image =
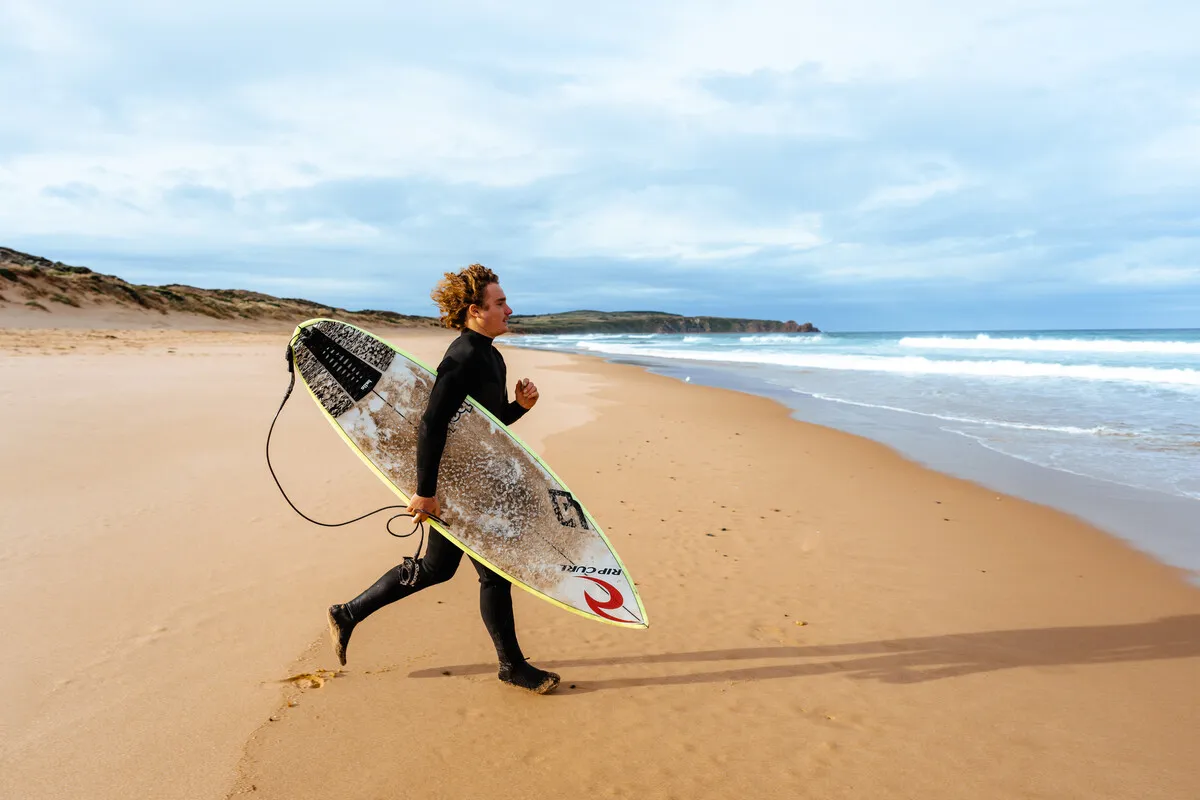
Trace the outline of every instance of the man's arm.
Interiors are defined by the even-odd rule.
[[[417,445],[417,496],[434,499],[436,493],[440,461],[444,452],[450,420],[462,405],[469,393],[468,366],[450,358],[445,358],[438,368],[438,374],[426,409],[419,427]]]
[[[505,409],[505,414],[501,420],[504,424],[509,425],[518,420],[535,405],[539,397],[538,390],[535,384],[527,378],[523,378],[516,383],[516,399],[508,404]]]
[[[522,417],[528,409],[521,406],[518,401],[514,400],[509,402],[503,409],[504,413],[500,415],[500,421],[506,425],[511,425]]]

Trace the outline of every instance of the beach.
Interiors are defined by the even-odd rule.
[[[588,356],[504,347],[510,382],[530,376],[542,390],[539,405],[513,428],[552,465],[605,529],[639,587],[652,624],[647,631],[622,630],[569,615],[523,592],[513,593],[519,634],[531,662],[563,674],[557,693],[537,698],[498,684],[491,645],[479,619],[474,570],[386,609],[355,630],[346,668],[339,668],[325,631],[325,608],[354,596],[416,545],[385,534],[382,515],[346,528],[318,529],[289,510],[267,471],[262,445],[289,378],[283,356],[290,328],[186,330],[167,319],[160,330],[100,327],[0,328],[0,396],[5,412],[0,552],[5,678],[0,684],[0,797],[339,798],[491,796],[689,798],[1186,798],[1200,794],[1194,754],[1200,747],[1200,592],[1182,572],[1069,515],[924,468],[869,439],[792,419],[790,409],[769,399],[681,381]],[[397,500],[342,443],[302,392],[282,412],[271,446],[275,472],[301,510],[323,521],[345,520]],[[381,328],[383,338],[435,365],[452,334]]]

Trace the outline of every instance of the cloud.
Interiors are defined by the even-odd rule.
[[[238,274],[279,277],[338,297],[425,304],[388,288],[398,272],[421,284],[430,272],[479,260],[503,266],[546,307],[572,307],[586,283],[563,279],[544,290],[529,269],[573,269],[612,277],[589,294],[607,302],[656,297],[734,313],[739,290],[781,285],[835,302],[826,290],[874,299],[884,314],[898,291],[976,292],[980,304],[1016,283],[1044,293],[1194,291],[1199,253],[1200,58],[1194,48],[1200,5],[1158,0],[1137,8],[1113,0],[960,4],[872,0],[659,4],[621,2],[579,8],[567,19],[545,0],[500,5],[464,0],[424,7],[365,1],[337,6],[299,0],[288,11],[218,0],[186,11],[167,5],[14,0],[0,8],[0,104],[21,112],[0,118],[0,237],[6,244],[132,267],[163,281],[182,270],[234,282]],[[354,288],[319,282],[334,262]]]
[[[928,181],[883,187],[875,190],[866,199],[859,208],[865,211],[876,210],[894,206],[904,206],[917,205],[939,195],[954,193],[963,187],[963,181],[956,178],[943,178]]]
[[[580,256],[606,256],[630,259],[678,259],[690,261],[741,259],[771,247],[802,251],[822,243],[817,215],[791,215],[781,219],[753,220],[755,210],[739,203],[740,199],[718,189],[653,187],[637,192],[621,192],[597,202],[580,203],[579,211],[556,215],[539,223],[539,255],[563,257]]]
[[[94,50],[89,40],[69,18],[68,14],[56,12],[46,4],[32,2],[28,0],[9,0],[0,9],[0,30],[6,31],[0,35],[0,39],[11,52],[56,59]]]

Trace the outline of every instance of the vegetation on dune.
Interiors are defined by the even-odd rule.
[[[435,318],[372,310],[352,311],[307,300],[279,298],[252,291],[230,289],[212,290],[176,284],[150,286],[130,283],[117,277],[0,247],[0,277],[7,281],[5,285],[20,292],[29,307],[50,311],[37,300],[47,298],[59,304],[76,307],[111,305],[163,314],[178,312],[198,314],[217,320],[275,320],[293,322],[317,316],[331,316],[359,325],[379,325],[436,327]]]
[[[361,326],[439,327],[436,317],[401,314],[393,311],[370,309],[352,311],[300,298],[280,298],[253,291],[234,289],[211,290],[178,284],[155,286],[134,284],[113,276],[0,247],[0,277],[6,290],[30,307],[50,312],[39,300],[47,298],[54,303],[77,308],[106,305],[162,314],[181,312],[201,315],[220,320],[250,320],[295,322],[318,316],[334,317]],[[607,312],[584,310],[549,315],[514,315],[509,322],[513,333],[651,333],[816,332],[810,323],[714,317],[689,317],[658,311]]]
[[[55,302],[74,307],[78,307],[80,306],[79,302],[70,296],[58,293],[50,295],[50,300]]]

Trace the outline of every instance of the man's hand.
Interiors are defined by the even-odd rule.
[[[527,410],[532,409],[538,399],[539,395],[537,387],[532,381],[527,378],[522,378],[516,385],[516,402],[523,408]]]
[[[425,521],[429,515],[440,517],[440,506],[436,497],[428,497],[414,496],[409,503],[406,510],[410,513],[414,513],[414,522],[419,523]]]

